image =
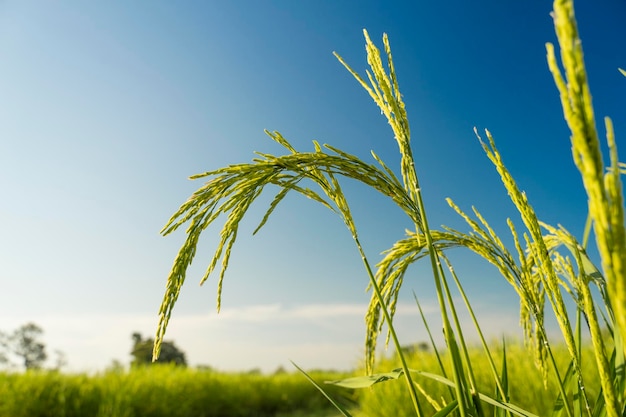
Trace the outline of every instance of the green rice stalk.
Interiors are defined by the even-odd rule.
[[[353,239],[361,256],[362,261],[366,269],[375,296],[385,319],[388,328],[396,349],[398,351],[405,377],[417,416],[419,417],[423,414],[421,408],[413,382],[409,372],[407,363],[402,351],[400,343],[394,328],[392,319],[387,306],[381,292],[364,251],[358,237],[356,228],[349,208],[339,184],[334,176],[329,173],[329,177],[331,178],[333,191],[331,195],[334,201],[341,212],[348,229],[351,231]]]
[[[420,304],[414,291],[413,293],[414,299],[418,308],[421,317],[427,333],[429,338],[430,343],[434,353],[440,370],[443,376],[447,377],[445,368],[443,364],[439,350],[436,345],[431,331]]]
[[[505,388],[504,383],[500,378],[496,369],[492,356],[472,307],[459,279],[454,270],[447,257],[443,256],[444,261],[448,267],[463,301],[470,316],[477,332],[490,367],[496,386],[499,398],[504,401],[508,401],[508,394]],[[468,364],[472,364],[468,356],[466,356]],[[506,362],[504,360],[503,369],[505,370],[506,366]],[[473,372],[471,375],[472,380],[474,380]],[[476,389],[474,392],[478,392]]]
[[[478,399],[478,390],[471,361],[469,357],[469,352],[461,325],[451,293],[447,281],[446,276],[443,270],[443,266],[440,262],[440,275],[443,288],[445,292],[452,319],[454,323],[459,344],[459,362],[453,361],[453,367],[461,372],[462,380],[461,386],[467,386],[467,396],[470,401],[471,406],[469,409],[472,414],[479,415],[483,415],[483,413],[480,402]],[[455,276],[454,269],[443,253],[439,256],[446,264],[452,275]],[[450,357],[455,358],[454,354]]]
[[[506,343],[503,338],[502,351],[502,363],[500,375],[499,377],[493,369],[496,385],[495,399],[500,401],[507,402],[509,401],[508,373],[506,349]],[[510,417],[511,413],[510,412],[500,408],[496,408],[495,413],[495,417]],[[486,348],[487,356],[492,367],[493,367],[493,361],[489,352]],[[482,333],[481,338],[482,340]]]
[[[560,56],[565,75],[564,79],[556,59],[553,44],[546,44],[548,64],[560,94],[564,115],[571,132],[573,159],[581,175],[588,198],[589,213],[593,221],[594,233],[608,287],[608,291],[617,322],[616,327],[622,335],[626,334],[626,232],[624,222],[624,212],[621,180],[619,174],[619,165],[611,119],[605,118],[611,167],[605,179],[604,166],[600,143],[596,128],[591,96],[587,79],[583,56],[582,44],[578,34],[572,1],[558,0],[554,3],[554,24],[560,48]],[[610,416],[618,412],[614,405],[607,404]]]
[[[455,335],[449,322],[444,324],[444,338],[450,354],[450,361],[452,369],[452,373],[454,384],[454,398],[458,401],[459,405],[458,411],[460,416],[464,417],[468,415],[474,415],[473,402],[471,399],[471,392],[466,379],[463,361]],[[440,305],[441,310],[448,309],[446,305]],[[442,281],[444,277],[440,274]]]
[[[609,311],[609,315],[613,316],[610,302],[603,290],[604,286],[604,279],[590,262],[573,236],[562,227],[558,230],[545,226],[551,232],[556,244],[564,244],[573,254],[579,267],[579,272],[577,276],[570,272],[577,284],[576,289],[580,298],[579,302],[580,310],[584,312],[594,349],[594,355],[604,394],[607,402],[619,403],[613,381],[613,371],[610,366],[602,328],[599,322],[594,301],[589,284],[595,282],[604,298],[604,304]]]
[[[560,281],[542,235],[540,223],[532,207],[528,201],[525,194],[520,191],[512,177],[502,162],[500,155],[495,147],[494,141],[489,131],[485,131],[489,141],[489,146],[478,136],[487,155],[495,166],[512,201],[520,213],[522,220],[529,232],[532,239],[527,241],[527,248],[529,257],[535,268],[533,272],[541,281],[546,290],[546,294],[554,313],[567,347],[574,362],[574,367],[577,375],[582,378],[581,366],[576,356],[576,345],[567,310],[559,287]],[[581,379],[579,385],[584,386]]]
[[[250,163],[233,165],[191,177],[210,179],[190,197],[172,217],[161,232],[166,235],[175,231],[182,225],[188,222],[187,237],[175,259],[167,281],[166,290],[159,313],[159,324],[155,341],[155,354],[157,354],[174,306],[186,277],[187,269],[195,257],[197,244],[201,234],[222,215],[227,217],[220,234],[221,239],[213,257],[201,280],[202,284],[216,268],[221,258],[220,277],[218,281],[217,308],[220,309],[222,281],[227,268],[232,248],[237,236],[239,223],[251,205],[260,195],[267,185],[274,185],[297,192],[341,215],[341,208],[332,204],[332,189],[328,175],[342,175],[363,182],[390,198],[413,220],[418,221],[416,206],[396,179],[389,176],[386,170],[363,162],[354,156],[333,148],[329,154],[316,145],[316,152],[302,152],[278,157],[262,154]],[[302,180],[310,180],[320,187],[326,198],[309,188],[299,185]],[[278,194],[260,223],[262,227],[280,199],[285,196]],[[278,132],[269,136],[280,143],[288,144]]]

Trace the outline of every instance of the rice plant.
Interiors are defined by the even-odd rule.
[[[268,184],[280,188],[255,232],[260,229],[289,191],[299,193],[339,214],[348,229],[361,256],[372,294],[366,317],[366,376],[337,381],[333,384],[357,388],[400,378],[405,380],[412,408],[417,416],[424,416],[426,405],[435,408],[437,416],[535,415],[511,402],[515,385],[509,380],[505,346],[497,353],[487,344],[451,262],[444,253],[451,247],[465,247],[497,267],[504,279],[512,286],[520,298],[520,318],[527,346],[531,349],[545,385],[550,381],[556,392],[552,416],[624,416],[626,404],[626,379],[624,375],[626,322],[626,236],[621,178],[624,166],[619,163],[611,119],[604,119],[610,164],[605,167],[588,87],[582,49],[571,0],[555,0],[553,15],[560,51],[560,64],[552,44],[546,44],[547,60],[562,102],[564,117],[570,129],[574,161],[579,170],[588,196],[589,216],[584,236],[579,240],[563,227],[544,224],[505,166],[490,131],[475,134],[501,179],[504,187],[518,211],[524,229],[518,231],[511,220],[507,220],[514,245],[508,249],[485,218],[473,207],[471,216],[449,200],[450,207],[467,222],[468,232],[450,228],[430,229],[412,151],[409,122],[393,64],[389,39],[383,36],[384,54],[378,49],[364,30],[369,69],[362,78],[336,53],[338,59],[368,93],[390,124],[401,156],[399,176],[374,153],[372,164],[334,147],[313,142],[312,151],[298,151],[279,132],[265,132],[286,150],[284,156],[259,153],[251,163],[232,165],[190,177],[207,180],[172,217],[161,232],[166,235],[187,224],[186,237],[169,275],[156,336],[154,356],[159,354],[160,345],[202,232],[219,218],[225,218],[218,246],[201,282],[219,267],[217,304],[220,308],[222,284],[241,220]],[[428,259],[436,289],[446,347],[445,355],[434,346],[439,365],[437,372],[410,369],[392,324],[398,297],[408,267],[422,258]],[[341,184],[345,178],[359,181],[391,199],[407,216],[414,228],[385,252],[382,260],[374,267],[366,255]],[[478,381],[476,367],[458,318],[458,309],[466,309],[473,319],[496,393],[487,393]],[[400,368],[373,375],[377,338],[386,324],[388,339],[397,348]],[[548,338],[545,325],[546,315],[552,315],[558,324],[569,360],[567,367],[558,366],[554,346]],[[435,400],[418,380],[430,379],[445,388],[445,396]],[[587,253],[588,241],[593,238],[600,254],[600,267],[595,266]],[[582,371],[588,356],[595,362],[595,374]],[[583,328],[589,332],[593,350],[583,348]],[[452,285],[462,294],[462,306],[452,300]],[[600,392],[592,394],[589,387],[600,381]]]
[[[507,343],[506,350],[508,385],[510,394],[510,401],[531,413],[540,416],[550,415],[558,394],[557,382],[553,377],[549,378],[545,387],[541,382],[543,373],[534,366],[532,353],[518,342]],[[394,416],[400,417],[415,415],[408,394],[400,385],[392,383],[379,383],[371,389],[359,390],[358,409],[353,410],[353,415],[373,417]],[[480,346],[470,346],[469,355],[475,371],[476,382],[480,391],[487,393],[494,391],[495,385],[487,358]],[[424,411],[426,415],[433,415],[444,407],[441,399],[448,395],[447,387],[430,378],[415,378],[422,390],[429,396],[425,398]],[[409,353],[407,359],[411,367],[434,374],[441,373],[436,353],[432,350]],[[590,396],[595,397],[599,392],[599,381],[594,380],[595,368],[593,362],[587,361],[583,365],[583,372],[593,384],[587,386]],[[559,369],[567,369],[569,362],[569,355],[565,347],[561,345],[552,349]],[[398,363],[395,354],[387,357],[378,358],[377,362],[380,369],[392,369]],[[503,363],[504,355],[498,351],[493,358],[499,366]],[[441,352],[445,363],[446,373],[450,371],[447,353]],[[496,415],[495,411],[486,409],[486,415]],[[493,341],[489,346],[494,347],[498,345],[498,341]],[[592,354],[591,347],[586,346],[587,354]]]

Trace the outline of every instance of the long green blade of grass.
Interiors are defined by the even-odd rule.
[[[331,397],[321,385],[320,385],[307,373],[292,361],[291,362],[294,367],[306,377],[322,394],[341,414],[346,417],[352,417],[348,411]]]

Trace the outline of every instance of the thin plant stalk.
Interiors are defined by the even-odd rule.
[[[503,386],[502,382],[498,373],[489,348],[485,340],[484,335],[480,327],[477,319],[472,308],[468,298],[462,286],[458,277],[448,259],[444,256],[443,258],[450,271],[450,272],[459,291],[476,330],[479,336],[480,341],[487,358],[499,394],[504,401],[508,401],[508,396]]]
[[[578,33],[572,1],[555,0],[553,17],[560,48],[560,55],[566,78],[564,79],[557,63],[552,43],[546,44],[548,65],[560,94],[564,115],[572,134],[571,139],[574,161],[581,174],[584,186],[589,198],[589,213],[593,221],[594,233],[604,272],[608,284],[609,294],[616,319],[616,326],[622,335],[626,334],[626,228],[624,222],[624,204],[617,151],[612,123],[609,118],[605,118],[606,136],[609,149],[611,167],[606,178],[600,143],[596,127],[591,96],[586,75],[582,46]],[[610,417],[619,412],[613,405],[607,404]],[[626,355],[626,347],[622,354]]]
[[[421,190],[416,172],[410,141],[410,132],[408,120],[395,75],[388,38],[384,34],[383,41],[388,58],[389,70],[389,77],[384,70],[380,53],[369,37],[368,32],[364,31],[366,42],[367,58],[374,75],[367,74],[371,84],[369,85],[336,53],[338,59],[369,93],[389,122],[394,132],[401,156],[401,169],[405,189],[417,205],[420,222],[415,224],[416,229],[422,231],[425,238],[430,260],[438,298],[441,310],[446,341],[452,343],[452,330],[446,312],[439,272],[439,263],[438,254],[433,244]],[[462,417],[465,413],[465,407],[461,405],[459,409]],[[408,383],[410,379],[409,372],[404,372]],[[388,315],[384,312],[388,325],[391,325]],[[399,349],[401,359],[405,367],[403,355]],[[414,387],[410,387],[412,398]]]
[[[443,376],[447,378],[446,371],[439,353],[439,350],[436,345],[429,326],[415,292],[413,292],[414,299],[418,308],[421,317],[432,347],[436,357],[439,368]]]
[[[402,352],[401,346],[393,325],[393,321],[390,315],[384,299],[363,250],[357,237],[353,238],[361,254],[362,260],[366,268],[371,284],[376,296],[378,299],[383,313],[396,350],[398,352],[407,385],[414,408],[418,417],[422,416],[423,413],[421,407],[410,372],[405,356]]]
[[[416,389],[414,384],[405,358],[402,352],[401,346],[385,301],[383,297],[368,260],[359,239],[356,226],[344,194],[338,182],[332,172],[328,171],[326,173],[331,180],[325,186],[332,191],[327,193],[339,209],[346,225],[350,231],[365,268],[375,295],[379,302],[396,350],[398,351],[404,373],[406,383],[408,388],[415,412],[418,417],[422,416],[422,412]],[[322,178],[320,181],[324,182]]]
[[[453,362],[453,366],[461,371],[466,371],[469,384],[469,395],[472,399],[473,408],[475,408],[478,415],[483,415],[482,411],[480,408],[480,403],[477,399],[478,391],[473,369],[469,357],[469,351],[466,344],[464,335],[452,296],[443,268],[441,264],[440,276],[442,277],[442,284],[447,300],[450,309],[450,313],[456,328],[460,347],[460,352],[464,356],[457,362]],[[450,266],[448,261],[445,255],[441,254],[439,259],[443,259],[447,266]]]

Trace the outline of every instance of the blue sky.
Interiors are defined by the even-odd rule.
[[[279,130],[297,149],[310,150],[313,138],[367,159],[372,149],[392,167],[399,161],[392,133],[371,100],[331,54],[336,51],[361,74],[366,68],[363,27],[379,45],[383,31],[389,35],[400,85],[409,113],[415,157],[431,225],[463,226],[443,199],[450,197],[467,211],[473,203],[500,232],[515,212],[471,129],[490,129],[506,163],[542,219],[582,234],[587,202],[570,155],[568,133],[545,58],[545,42],[555,42],[549,2],[453,1],[362,1],[358,3],[326,1],[50,2],[12,1],[0,3],[0,214],[4,220],[0,243],[0,330],[9,331],[30,320],[43,326],[48,347],[66,352],[71,370],[101,370],[114,359],[128,363],[132,331],[153,335],[167,274],[184,235],[161,237],[159,231],[173,212],[201,183],[186,179],[193,174],[252,159],[254,151],[282,153],[262,130]],[[242,227],[225,281],[222,313],[215,314],[215,278],[199,288],[197,284],[218,240],[219,228],[209,228],[175,310],[168,334],[188,354],[189,362],[229,370],[259,368],[271,370],[291,359],[305,367],[350,368],[361,359],[367,279],[348,232],[332,213],[297,195],[286,199],[259,235],[250,236],[272,196],[268,194],[252,211]],[[597,117],[612,116],[619,145],[624,149],[626,80],[616,69],[626,67],[624,48],[626,5],[622,0],[578,1],[577,11]],[[455,253],[456,266],[490,334],[517,334],[517,305],[512,290],[487,266],[467,254]],[[411,226],[391,204],[355,183],[345,184],[366,249],[373,262]],[[436,327],[438,317],[427,270],[418,266],[405,282],[398,324],[404,343],[424,340],[410,292],[417,291]]]

